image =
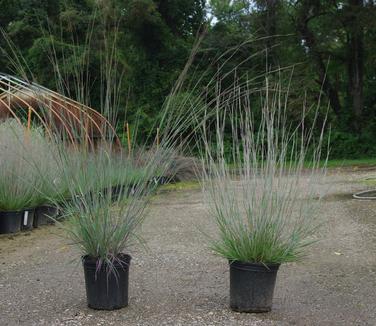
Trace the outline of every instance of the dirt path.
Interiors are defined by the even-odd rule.
[[[324,181],[333,185],[324,202],[321,217],[325,223],[320,235],[323,240],[310,249],[310,256],[302,263],[282,266],[278,276],[273,313],[256,315],[234,313],[228,309],[228,267],[226,261],[209,253],[200,230],[211,232],[213,225],[207,217],[200,190],[180,191],[160,194],[155,199],[149,212],[150,216],[143,228],[143,234],[149,245],[149,251],[133,252],[130,281],[130,304],[127,308],[111,312],[89,310],[86,306],[82,267],[71,260],[79,256],[67,244],[56,227],[47,227],[10,238],[6,236],[0,236],[0,325],[214,325],[376,325],[376,201],[363,202],[351,199],[350,193],[366,188],[356,181],[366,176],[367,172],[338,172]]]

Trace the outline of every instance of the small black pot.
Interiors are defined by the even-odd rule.
[[[277,272],[280,265],[276,264],[265,265],[256,263],[247,263],[236,261],[230,262],[230,306],[232,310],[240,312],[271,312],[273,296],[276,280]]]
[[[122,262],[114,262],[114,271],[108,271],[106,264],[102,264],[101,268],[98,271],[97,266],[98,260],[87,256],[83,256],[83,263],[85,279],[88,307],[93,309],[104,310],[111,310],[123,308],[128,305],[128,294],[129,272],[129,267],[131,259],[131,256],[123,254],[118,257]]]
[[[59,212],[57,207],[55,206],[44,205],[37,207],[35,210],[34,216],[33,227],[36,228],[40,226],[50,224],[54,224],[54,220],[52,220],[57,218]]]
[[[3,211],[1,212],[0,213],[0,234],[16,233],[20,231],[21,227],[21,223],[24,213],[23,211]]]
[[[29,230],[33,229],[33,223],[35,210],[27,208],[28,209],[24,209],[22,218],[21,223],[21,230]]]

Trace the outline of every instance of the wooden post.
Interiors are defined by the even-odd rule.
[[[28,108],[27,126],[27,127],[24,133],[24,142],[27,144],[29,144],[30,134],[31,124],[32,110],[30,106]]]
[[[127,136],[128,150],[128,154],[130,157],[131,153],[131,141],[130,130],[129,125],[130,124],[126,123],[126,130]]]
[[[85,143],[85,150],[88,150],[89,146],[89,137],[90,137],[88,129],[89,129],[89,121],[88,114],[85,110],[84,113],[84,127]]]
[[[29,105],[28,112],[27,126],[27,130],[30,131],[31,125],[32,109]]]

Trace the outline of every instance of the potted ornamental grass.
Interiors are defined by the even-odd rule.
[[[137,188],[141,186],[141,188],[147,177],[147,168],[146,170],[142,167],[136,166],[133,158],[125,155],[115,154],[117,155],[113,155],[113,169],[111,170],[111,174],[108,179],[112,183],[111,192],[114,200],[122,196],[126,197],[135,193]]]
[[[31,130],[27,130],[21,124],[11,119],[0,124],[0,149],[1,153],[0,162],[0,233],[14,233],[20,231],[20,229],[31,229],[33,225],[34,211],[34,202],[39,189],[42,183],[37,174],[30,163],[34,159],[30,156],[38,141],[38,133]]]
[[[316,114],[303,115],[296,125],[287,123],[287,106],[280,105],[288,100],[279,94],[266,91],[257,115],[250,107],[250,94],[239,91],[230,109],[219,111],[222,106],[218,105],[215,136],[210,138],[207,133],[204,140],[205,148],[205,165],[203,182],[210,208],[210,214],[217,226],[217,236],[210,236],[211,249],[229,262],[230,276],[230,306],[232,310],[240,312],[267,312],[271,310],[277,273],[281,264],[299,261],[305,256],[307,247],[315,241],[315,231],[318,225],[315,215],[321,195],[315,186],[320,178],[325,172],[325,167],[319,164],[321,154],[322,126],[315,128]],[[231,150],[226,147],[230,138]]]
[[[59,157],[59,149],[57,145],[52,139],[47,139],[39,130],[38,134],[35,130],[34,135],[34,144],[32,147],[31,157],[28,161],[31,169],[38,179],[38,185],[34,187],[34,193],[31,206],[35,208],[33,228],[49,224],[54,224],[55,220],[59,214],[59,208],[55,202],[69,193],[62,177],[62,167],[57,158]]]
[[[58,205],[56,201],[62,197],[67,194],[67,192],[62,183],[60,178],[54,176],[48,173],[46,173],[42,179],[39,186],[35,191],[33,197],[32,203],[32,207],[35,207],[33,228],[37,228],[41,226],[50,224],[54,224],[59,215],[60,210]],[[55,169],[56,173],[58,173],[58,169]]]
[[[22,229],[29,229],[32,227],[33,219],[33,211],[31,208],[34,192],[28,181],[22,178],[23,167],[20,166],[24,164],[11,159],[8,154],[7,159],[0,158],[0,233],[4,234],[9,233],[14,233],[18,232]]]
[[[138,242],[142,241],[138,233],[144,219],[149,197],[145,195],[151,192],[150,185],[147,181],[154,172],[155,167],[159,165],[160,160],[156,156],[150,160],[148,165],[144,167],[143,180],[139,180],[137,187],[132,195],[125,191],[114,199],[111,189],[116,186],[118,179],[108,179],[118,167],[118,158],[109,150],[100,150],[88,153],[82,152],[74,158],[74,165],[69,161],[73,158],[69,150],[61,152],[60,156],[64,166],[63,176],[70,192],[70,199],[60,198],[65,208],[65,223],[58,223],[64,230],[70,242],[80,248],[83,267],[88,307],[93,309],[108,310],[119,309],[128,305],[128,292],[129,270],[131,262],[130,250]],[[79,169],[80,173],[69,171],[73,168]],[[97,164],[91,164],[94,160]]]
[[[135,188],[143,184],[147,177],[149,167],[136,167],[134,163],[130,157],[121,152],[115,153],[111,150],[104,148],[98,148],[93,152],[88,152],[83,155],[80,150],[70,150],[69,155],[69,160],[63,164],[70,167],[68,172],[70,177],[67,176],[66,180],[76,180],[77,188],[75,192],[80,192],[80,189],[84,189],[88,193],[99,192],[103,194],[110,192],[116,202],[118,198],[127,197],[135,192]],[[85,168],[81,167],[83,156],[85,158]],[[101,177],[98,179],[98,171],[101,171]],[[109,161],[111,163],[109,169]]]

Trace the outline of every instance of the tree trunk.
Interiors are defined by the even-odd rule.
[[[354,126],[358,131],[361,118],[363,109],[363,91],[364,69],[364,55],[363,34],[364,32],[360,22],[359,16],[363,7],[363,0],[349,0],[349,18],[347,22],[349,28],[348,31],[348,57],[347,57],[349,81],[349,93],[352,100],[352,107],[354,115]]]
[[[267,51],[267,56],[268,64],[278,65],[278,57],[274,50],[275,40],[275,36],[277,33],[277,21],[278,19],[277,12],[280,0],[262,0],[257,2],[259,7],[262,12],[261,19],[262,20],[261,24],[265,34],[266,38],[265,44]]]
[[[301,6],[297,13],[297,28],[305,44],[304,45],[308,48],[310,56],[311,56],[316,67],[319,78],[319,82],[321,83],[323,90],[328,97],[332,109],[337,116],[341,116],[340,115],[342,111],[341,104],[339,98],[338,91],[333,85],[327,72],[326,65],[321,53],[318,48],[315,36],[309,28],[308,24],[310,19],[310,14],[313,10],[314,0],[312,4],[310,0],[300,2]]]
[[[267,46],[270,58],[272,62],[272,63],[276,64],[277,59],[273,48],[275,38],[274,38],[277,33],[277,19],[276,14],[278,2],[278,0],[266,0],[266,33],[269,38],[267,40]]]

